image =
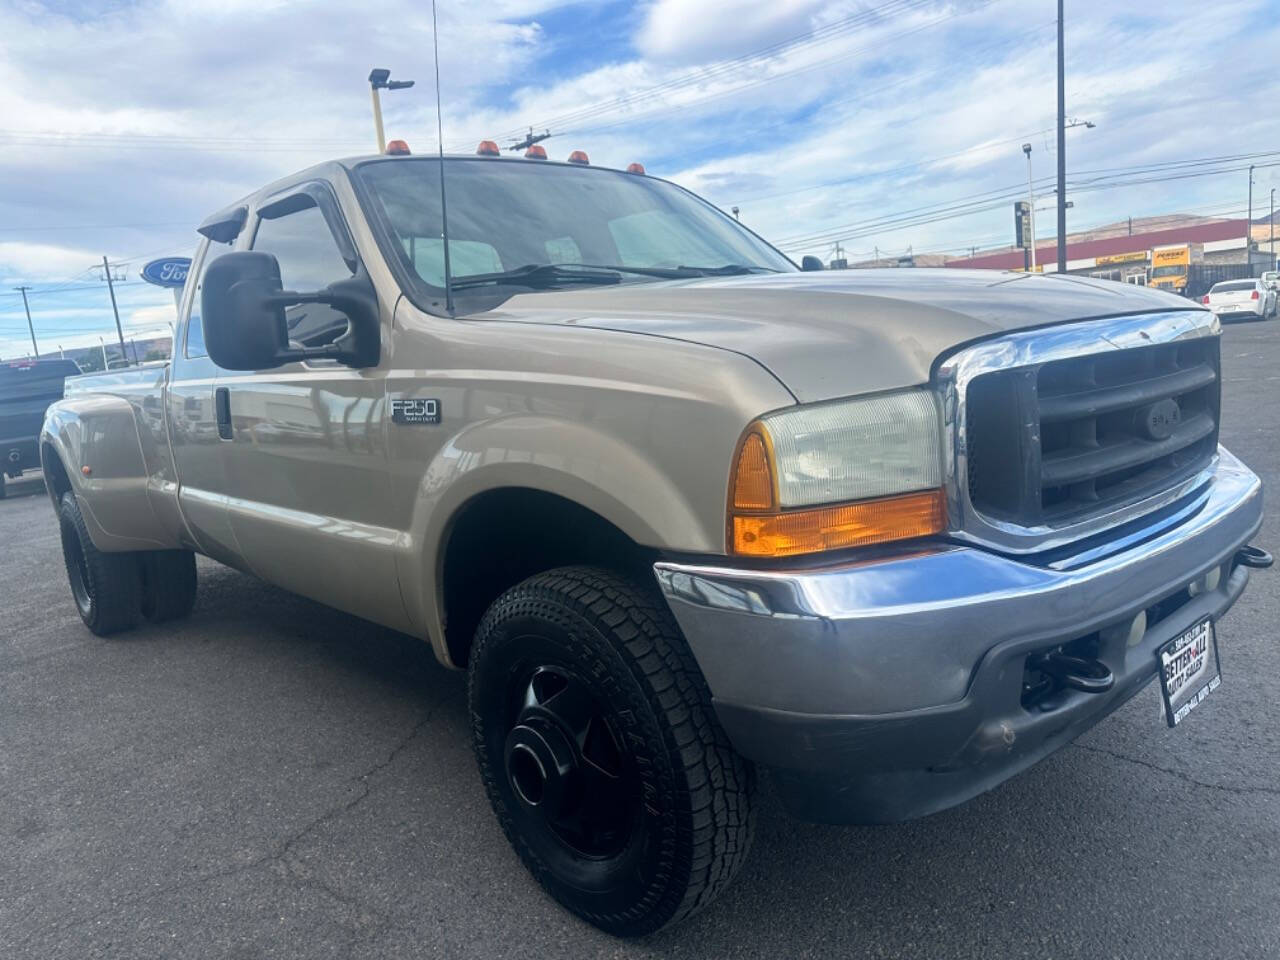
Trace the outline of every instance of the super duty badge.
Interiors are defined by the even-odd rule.
[[[392,419],[395,424],[439,424],[441,421],[440,404],[438,399],[413,398],[392,398],[391,403]]]

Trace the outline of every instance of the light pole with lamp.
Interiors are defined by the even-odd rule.
[[[1251,250],[1252,236],[1252,194],[1254,182],[1254,164],[1250,164],[1248,169],[1249,175],[1248,202],[1248,213],[1246,223],[1245,250],[1247,275],[1252,275],[1252,254]]]
[[[1028,174],[1028,195],[1030,236],[1029,240],[1030,258],[1030,272],[1035,272],[1037,264],[1036,259],[1035,205],[1035,199],[1033,190],[1032,167],[1031,159],[1032,145],[1024,142],[1022,149],[1027,158]]]
[[[372,104],[378,148],[380,154],[386,152],[386,147],[379,91],[381,89],[393,90],[410,88],[414,85],[414,81],[390,81],[390,70],[383,68],[376,68],[370,71],[368,79],[371,89]]]

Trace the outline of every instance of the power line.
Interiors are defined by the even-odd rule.
[[[847,241],[871,236],[894,229],[927,224],[985,212],[1002,207],[1008,201],[1021,195],[1025,188],[1020,184],[961,198],[947,205],[919,207],[805,235],[799,235],[777,241],[774,245],[787,249],[828,244],[837,239]],[[1246,169],[1246,164],[1187,172],[1170,172],[1168,166],[1162,167],[1163,175],[1147,177],[1091,181],[1078,185],[1070,181],[1067,188],[1068,194],[1090,192],[1105,189],[1226,174]],[[1035,181],[1040,187],[1047,187],[1053,178],[1046,177]],[[1254,165],[1259,169],[1280,165],[1280,160],[1272,163]]]
[[[71,231],[94,230],[133,229],[151,229],[159,227],[182,226],[190,226],[191,221],[174,221],[170,222],[121,224],[65,225],[0,226],[0,232],[9,233],[21,233],[41,231]]]

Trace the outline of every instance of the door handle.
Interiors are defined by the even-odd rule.
[[[215,391],[215,403],[218,434],[221,439],[226,440],[233,439],[229,389],[225,387],[217,387]]]

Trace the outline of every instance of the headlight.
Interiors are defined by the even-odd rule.
[[[759,556],[786,556],[922,536],[941,531],[945,526],[939,419],[933,394],[917,389],[835,403],[799,407],[765,417],[752,424],[740,443],[730,490],[729,542],[735,553]]]

